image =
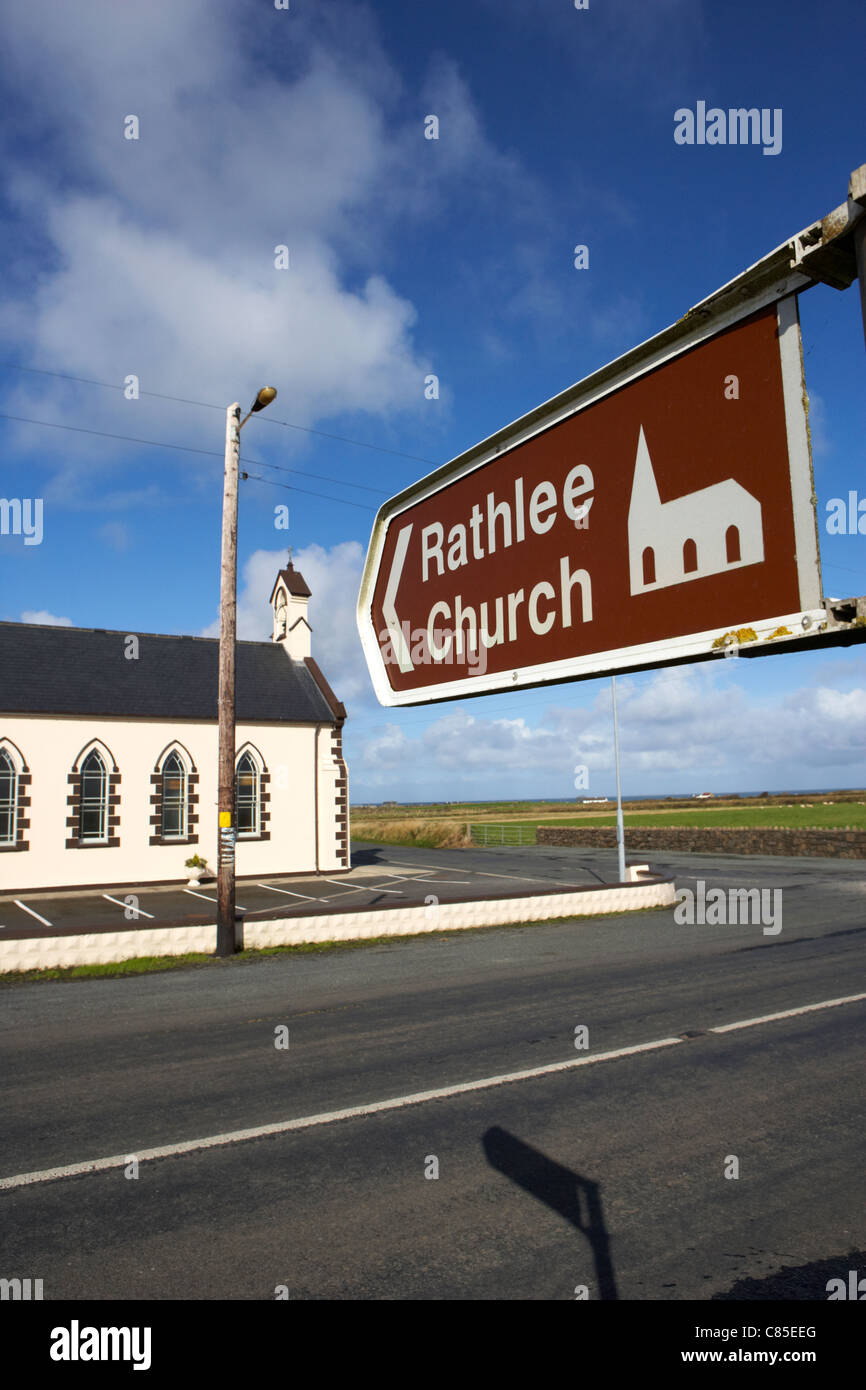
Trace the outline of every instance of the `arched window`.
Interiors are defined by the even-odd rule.
[[[200,778],[193,757],[185,746],[174,739],[157,755],[150,778],[151,788],[149,845],[178,844],[198,844],[199,799],[198,786]]]
[[[683,549],[683,570],[684,574],[692,573],[698,570],[697,546],[693,539],[687,539],[684,544]]]
[[[163,839],[187,839],[188,802],[188,792],[187,771],[178,753],[173,750],[165,759],[162,765],[162,806],[161,829]]]
[[[79,826],[79,841],[107,841],[107,819],[108,777],[104,762],[98,751],[94,749],[86,757],[81,767]]]
[[[120,791],[121,775],[110,749],[101,740],[90,739],[80,751],[67,778],[69,789],[67,797],[68,814],[66,822],[68,834],[65,844],[67,850],[92,847],[115,848],[120,845]]]
[[[654,552],[652,547],[647,547],[643,550],[642,557],[643,581],[644,585],[654,584],[656,580]]]
[[[18,777],[16,768],[10,756],[4,749],[0,748],[0,845],[14,845],[16,840],[16,828],[18,789]]]
[[[726,557],[728,564],[741,561],[740,533],[737,525],[732,525],[727,528],[725,536],[726,552]]]
[[[247,752],[238,761],[236,771],[236,824],[238,836],[258,836],[260,831],[260,789],[259,770],[251,754]]]

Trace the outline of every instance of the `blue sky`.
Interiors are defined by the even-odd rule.
[[[592,793],[613,790],[608,680],[397,711],[378,707],[359,648],[353,606],[375,508],[388,496],[682,315],[687,308],[845,198],[849,171],[866,160],[866,122],[857,83],[842,78],[866,39],[866,12],[859,0],[708,4],[695,0],[589,0],[440,0],[435,4],[293,0],[287,12],[259,0],[153,0],[141,7],[100,0],[3,0],[6,76],[1,215],[5,257],[0,362],[0,389],[3,495],[45,500],[42,544],[0,535],[0,618],[146,631],[212,633],[217,613],[224,406],[272,382],[279,400],[243,430],[243,455],[254,478],[241,486],[241,635],[269,636],[269,587],[289,543],[313,591],[314,653],[351,713],[346,735],[353,800],[571,795],[574,764],[587,763]],[[634,793],[866,785],[866,659],[855,649],[647,672],[618,682],[625,789]],[[821,520],[829,498],[866,491],[863,333],[857,292],[817,287],[800,297]],[[676,145],[673,111],[697,103],[783,109],[783,149]],[[864,538],[821,531],[826,593],[866,593]],[[574,244],[590,246],[589,270],[573,269]],[[274,529],[274,507],[290,506],[289,532]],[[424,140],[426,115],[439,116],[439,141]],[[289,246],[290,269],[274,269],[275,246]],[[424,378],[440,377],[440,399],[425,400]],[[124,118],[139,117],[139,140],[124,140]],[[123,397],[128,374],[140,378],[140,399]]]

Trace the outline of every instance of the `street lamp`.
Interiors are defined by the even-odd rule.
[[[221,566],[218,716],[219,762],[218,819],[218,861],[217,956],[230,956],[236,949],[235,873],[235,689],[237,570],[238,476],[240,430],[252,414],[261,411],[275,399],[277,392],[275,387],[264,387],[259,390],[247,415],[241,420],[241,407],[237,402],[227,408],[226,429]]]

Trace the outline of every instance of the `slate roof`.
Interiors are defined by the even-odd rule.
[[[217,720],[218,639],[138,633],[139,659],[126,659],[127,632],[0,622],[0,712]],[[346,716],[313,660],[293,661],[279,642],[241,642],[237,644],[236,717],[238,721],[333,722]]]
[[[284,584],[288,593],[297,597],[311,597],[311,591],[299,571],[298,572],[290,561],[287,568],[280,570],[271,592],[269,602],[273,602],[273,597],[280,582]]]

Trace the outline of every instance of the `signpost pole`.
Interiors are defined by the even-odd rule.
[[[616,834],[618,854],[618,864],[619,880],[622,884],[626,879],[623,810],[622,810],[620,762],[616,697],[616,676],[611,676],[616,779],[617,801],[617,830]]]

